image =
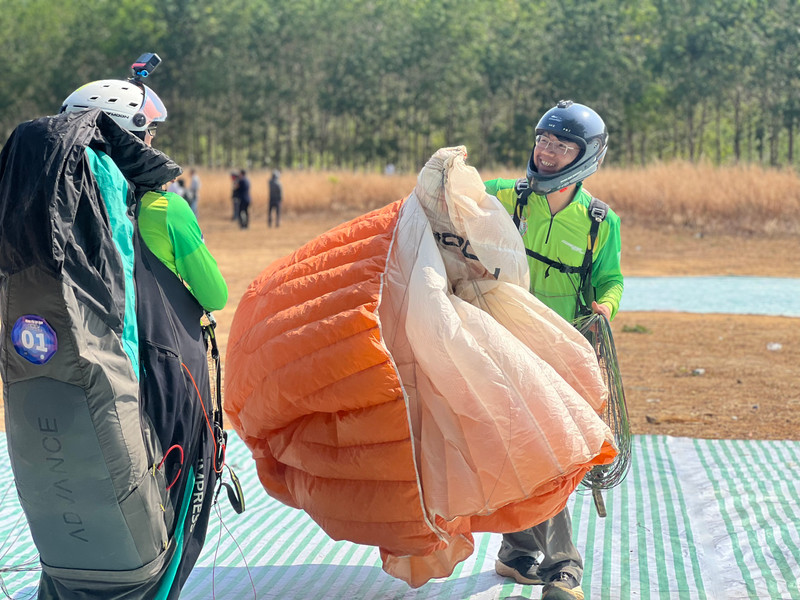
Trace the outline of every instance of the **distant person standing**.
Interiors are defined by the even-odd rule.
[[[272,227],[272,216],[274,210],[275,212],[275,220],[276,228],[280,226],[280,218],[282,199],[282,184],[280,181],[280,174],[279,170],[274,170],[271,178],[269,182],[269,197],[268,220],[268,227]]]
[[[167,191],[177,194],[184,198],[186,193],[184,180],[182,179],[173,180],[168,186]]]
[[[231,175],[232,195],[232,206],[233,210],[232,215],[232,220],[238,220],[239,216],[239,192],[238,181],[239,177],[238,172],[232,171],[230,177]]]
[[[249,207],[251,203],[250,190],[250,182],[244,169],[242,169],[239,174],[237,188],[237,194],[239,202],[239,210],[238,214],[240,227],[243,229],[247,228],[249,224]]]
[[[198,216],[199,194],[201,183],[199,176],[193,167],[190,171],[190,180],[189,187],[187,191],[187,199],[196,218]]]

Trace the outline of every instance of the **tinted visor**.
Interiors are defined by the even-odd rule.
[[[144,93],[144,98],[142,106],[140,110],[145,115],[148,124],[154,121],[165,121],[167,117],[167,112],[166,108],[161,100],[155,92],[147,86],[142,84],[142,86]]]

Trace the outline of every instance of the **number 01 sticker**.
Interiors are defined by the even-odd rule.
[[[56,333],[43,317],[35,315],[24,315],[18,318],[11,331],[11,337],[12,343],[18,354],[32,363],[41,365],[49,361],[58,349],[58,343]]]

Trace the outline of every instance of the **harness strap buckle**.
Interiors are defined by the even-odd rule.
[[[608,208],[609,208],[607,204],[593,197],[589,205],[588,209],[588,213],[590,217],[595,221],[599,223],[603,221],[606,217],[608,212]]]

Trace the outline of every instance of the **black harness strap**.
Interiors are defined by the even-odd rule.
[[[578,267],[567,265],[561,262],[553,260],[536,252],[526,248],[526,254],[531,257],[542,262],[564,274],[582,274],[586,271],[585,256],[584,259],[584,264]]]
[[[215,371],[215,379],[214,432],[217,442],[217,451],[214,461],[214,467],[220,471],[223,467],[227,468],[231,479],[231,483],[226,483],[220,475],[214,498],[215,503],[222,488],[226,489],[227,495],[232,507],[237,514],[241,514],[245,509],[245,497],[239,479],[231,467],[225,461],[225,453],[227,445],[227,433],[224,428],[221,385],[221,361],[217,343],[215,330],[217,323],[211,312],[205,311],[207,322],[202,325],[203,335],[207,346],[210,346],[211,356]]]
[[[591,222],[586,251],[581,266],[577,267],[568,265],[551,259],[527,248],[525,254],[565,274],[580,274],[580,292],[577,296],[577,314],[587,314],[591,312],[591,305],[595,298],[594,289],[591,282],[591,274],[594,248],[596,244],[600,223],[606,218],[609,208],[606,203],[596,198],[592,198],[587,211]],[[526,178],[520,178],[515,183],[515,188],[517,200],[512,218],[515,225],[521,234],[525,234],[521,225],[523,211],[528,203],[528,199],[532,191]]]
[[[215,389],[215,401],[214,410],[218,415],[215,414],[215,420],[219,427],[224,430],[223,412],[221,398],[221,360],[218,348],[215,329],[217,324],[211,312],[204,311],[207,321],[201,325],[206,346],[210,348],[211,358],[214,365],[215,375],[215,379],[214,383]]]
[[[591,223],[587,247],[581,268],[583,271],[581,275],[581,293],[578,298],[578,314],[591,314],[591,305],[595,298],[595,292],[591,282],[591,269],[593,258],[593,254],[597,239],[600,223],[606,218],[609,208],[607,204],[596,198],[591,199],[588,209],[588,214],[591,220]],[[582,296],[583,302],[580,301]]]
[[[520,227],[522,220],[522,212],[527,205],[528,199],[532,191],[526,178],[520,178],[515,182],[516,202],[515,209],[512,217],[515,227],[523,233],[520,229]]]

